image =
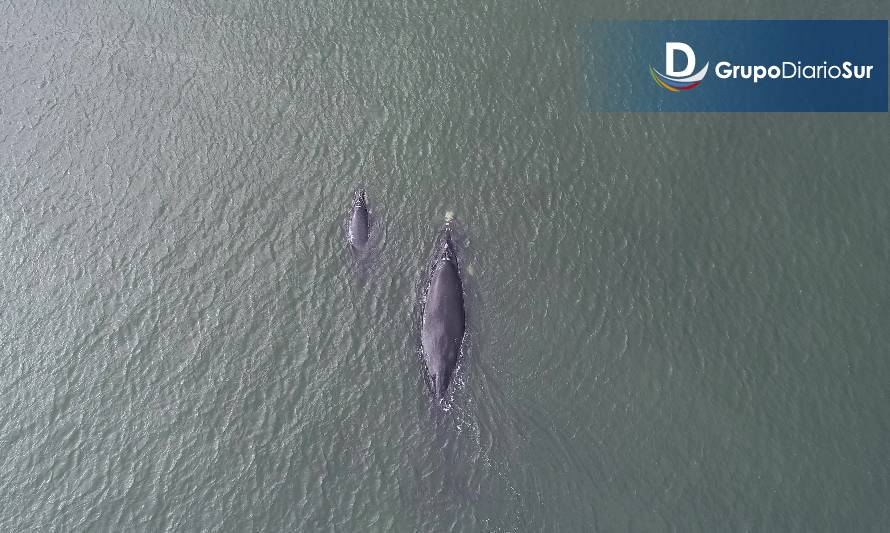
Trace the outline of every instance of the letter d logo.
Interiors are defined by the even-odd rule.
[[[657,84],[671,92],[687,91],[700,85],[707,72],[709,62],[697,73],[693,74],[696,64],[695,53],[688,44],[680,42],[665,42],[665,74],[660,73],[649,65],[650,74]],[[681,71],[676,71],[674,67],[675,52],[682,52],[686,57],[686,67]]]
[[[680,42],[666,42],[665,47],[666,54],[665,61],[665,74],[670,77],[681,78],[688,76],[693,73],[696,61],[695,54],[691,47],[688,44]],[[675,71],[674,66],[675,52],[681,52],[686,55],[687,61],[686,67],[681,71]]]

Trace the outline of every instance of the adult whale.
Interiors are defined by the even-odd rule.
[[[350,214],[348,225],[348,241],[354,253],[364,253],[368,248],[370,237],[370,221],[368,209],[366,201],[364,188],[359,188],[354,195],[353,205]]]
[[[451,238],[451,227],[446,224],[440,237],[431,269],[422,313],[421,340],[429,387],[433,395],[438,399],[442,399],[445,395],[458,359],[465,330],[465,314],[462,284],[458,267],[456,251]]]

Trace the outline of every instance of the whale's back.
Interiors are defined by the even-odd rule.
[[[370,236],[370,222],[368,210],[365,200],[364,190],[360,189],[356,194],[356,198],[353,203],[348,226],[348,237],[350,245],[354,248],[359,249],[364,249],[368,244]]]
[[[424,356],[431,382],[433,393],[441,397],[447,388],[458,357],[465,329],[465,318],[462,285],[457,266],[453,261],[443,258],[436,261],[430,280],[423,315],[421,338]]]

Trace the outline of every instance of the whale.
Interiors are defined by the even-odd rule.
[[[450,224],[446,224],[439,237],[433,262],[430,268],[426,295],[423,305],[421,331],[421,343],[426,372],[426,381],[432,395],[438,400],[444,399],[458,361],[465,332],[465,314],[463,289],[456,250],[452,240]]]
[[[370,238],[370,230],[371,230],[369,213],[364,188],[358,188],[355,193],[352,207],[350,213],[347,227],[348,233],[347,237],[350,246],[354,253],[363,254],[368,249]]]

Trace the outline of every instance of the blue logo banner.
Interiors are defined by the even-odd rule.
[[[888,20],[686,20],[682,21],[597,21],[579,26],[581,45],[581,88],[585,109],[592,111],[881,111],[888,111]]]

